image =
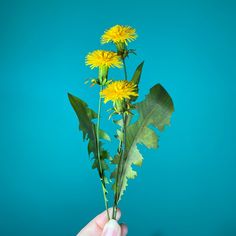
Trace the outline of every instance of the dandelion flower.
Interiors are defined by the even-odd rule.
[[[125,45],[134,40],[137,38],[136,30],[133,28],[129,26],[116,25],[105,31],[101,38],[101,43],[103,44],[111,42],[116,43],[114,44],[121,43],[125,43]]]
[[[86,57],[86,65],[90,66],[91,69],[93,69],[96,67],[105,67],[109,68],[112,67],[116,67],[120,68],[122,67],[122,63],[119,56],[115,52],[102,50],[95,50],[95,51],[88,53],[88,55]]]
[[[132,82],[126,81],[127,80],[123,80],[119,81],[115,81],[109,84],[105,89],[101,91],[101,95],[104,99],[105,104],[106,103],[109,101],[113,101],[113,103],[121,101],[125,99],[129,99],[133,96],[138,96],[137,89],[137,85]]]

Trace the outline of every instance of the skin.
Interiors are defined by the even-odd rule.
[[[106,211],[103,212],[97,216],[86,225],[77,235],[78,236],[126,236],[128,232],[128,229],[126,225],[124,224],[120,224],[120,225],[116,222],[120,219],[121,215],[121,212],[118,208],[116,220],[110,220],[108,223]],[[110,216],[112,214],[112,210],[110,207],[109,212]]]

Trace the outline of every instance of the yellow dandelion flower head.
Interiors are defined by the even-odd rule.
[[[137,89],[137,85],[132,82],[126,81],[127,80],[122,80],[120,81],[115,81],[111,83],[102,91],[101,90],[101,95],[104,99],[105,104],[106,103],[109,101],[117,102],[117,101],[125,99],[129,99],[133,96],[138,96]]]
[[[111,42],[118,43],[125,43],[127,46],[128,42],[130,42],[136,39],[137,37],[136,30],[133,28],[129,26],[116,25],[105,31],[101,38],[101,43],[103,44]]]
[[[102,50],[95,50],[95,51],[88,53],[88,55],[86,57],[85,63],[93,69],[96,67],[101,67],[105,66],[109,68],[112,67],[116,67],[120,68],[122,67],[122,63],[119,56],[115,52]]]

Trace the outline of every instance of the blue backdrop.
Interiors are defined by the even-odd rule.
[[[92,71],[84,65],[84,58],[88,51],[100,48],[99,38],[105,29],[117,24],[127,24],[136,27],[139,37],[130,47],[137,49],[138,55],[130,57],[128,64],[130,75],[141,60],[145,60],[140,95],[142,99],[151,86],[159,82],[169,91],[175,103],[175,112],[172,118],[172,124],[160,136],[160,147],[158,151],[142,149],[145,160],[142,168],[138,170],[138,178],[129,182],[129,187],[120,204],[123,215],[122,220],[128,224],[130,235],[165,236],[236,236],[236,190],[235,186],[236,174],[236,104],[236,16],[236,2],[232,0],[176,1],[167,0],[125,1],[83,1],[61,0],[55,1],[1,0],[0,7],[0,236],[75,235],[81,227],[103,209],[102,193],[96,171],[91,170],[91,162],[88,158],[86,145],[82,141],[82,136],[78,129],[78,123],[67,98],[68,91],[88,101],[92,109],[97,107],[97,88],[90,88],[83,84],[85,78],[97,75],[96,71]],[[113,70],[113,77],[121,80],[121,72]]]

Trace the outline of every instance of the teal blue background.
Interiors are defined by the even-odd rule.
[[[83,84],[85,78],[96,76],[96,70],[92,71],[83,64],[86,53],[100,47],[99,38],[105,29],[117,24],[127,24],[136,28],[140,37],[129,47],[137,49],[138,57],[131,56],[128,62],[129,76],[134,70],[136,65],[144,59],[145,63],[141,84],[140,99],[144,97],[155,83],[161,83],[171,95],[175,104],[175,112],[172,118],[172,124],[161,135],[158,151],[141,148],[145,158],[143,166],[138,172],[138,178],[129,182],[129,187],[120,205],[123,215],[122,220],[128,224],[130,235],[165,236],[236,236],[236,190],[235,186],[236,174],[236,54],[236,2],[227,0],[217,1],[174,1],[169,0],[155,1],[74,1],[70,0],[46,1],[6,0],[0,2],[0,236],[75,235],[90,219],[103,210],[102,194],[96,171],[91,171],[86,145],[82,142],[82,138],[75,115],[67,99],[67,91],[85,99],[95,110],[97,105],[97,88],[90,88]],[[115,79],[123,79],[121,71],[113,70],[111,74]],[[112,125],[106,125],[106,129],[112,131]]]

